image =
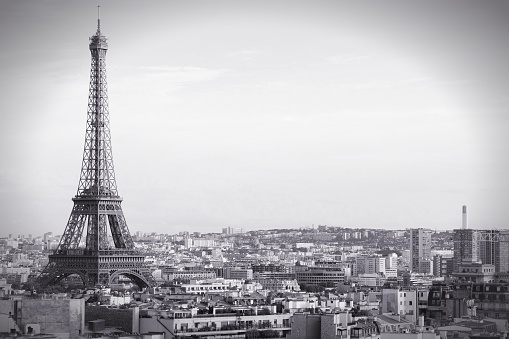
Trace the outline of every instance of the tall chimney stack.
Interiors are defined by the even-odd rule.
[[[467,213],[467,206],[465,205],[463,205],[462,210],[462,229],[466,229],[468,228]]]

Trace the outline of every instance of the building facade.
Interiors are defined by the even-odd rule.
[[[419,273],[430,274],[432,273],[431,254],[431,231],[427,229],[420,228],[416,229],[410,229],[410,269],[412,272]]]

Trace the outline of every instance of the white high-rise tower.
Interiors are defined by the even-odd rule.
[[[468,228],[467,211],[467,207],[468,206],[464,205],[462,207],[462,229],[466,229]]]

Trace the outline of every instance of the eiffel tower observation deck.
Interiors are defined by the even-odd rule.
[[[36,281],[43,286],[54,284],[73,275],[78,275],[85,286],[108,286],[117,281],[120,276],[128,277],[141,288],[155,285],[155,281],[144,261],[145,257],[136,250],[121,207],[122,198],[118,195],[113,162],[110,132],[105,58],[108,46],[106,37],[101,34],[100,25],[100,18],[98,18],[97,31],[90,39],[89,47],[91,54],[91,66],[85,143],[81,171],[77,193],[73,199],[74,205],[62,237],[57,248],[49,258],[49,262]],[[82,238],[86,229],[86,238]]]

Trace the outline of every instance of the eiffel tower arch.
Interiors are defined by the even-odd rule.
[[[110,131],[105,59],[108,46],[106,37],[100,33],[100,19],[98,19],[97,32],[90,39],[91,65],[85,143],[81,170],[77,193],[73,199],[74,205],[62,237],[56,250],[49,257],[49,262],[36,281],[45,286],[53,284],[72,275],[78,275],[85,286],[110,285],[122,275],[128,277],[140,287],[148,287],[156,285],[154,279],[144,261],[145,256],[136,250],[121,207],[122,198],[118,195],[113,162]]]

